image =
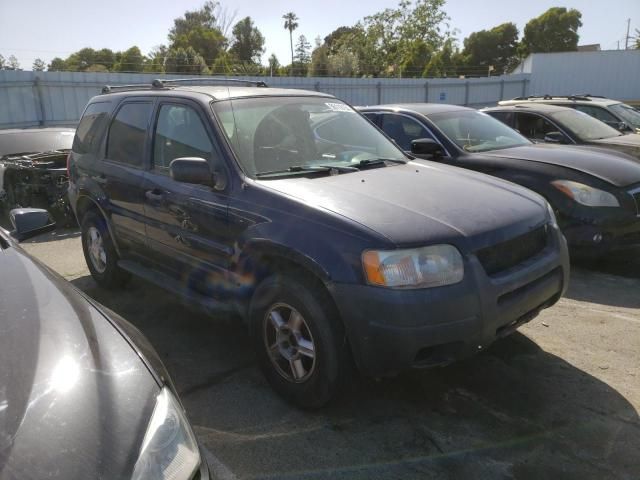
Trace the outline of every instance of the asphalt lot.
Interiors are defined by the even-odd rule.
[[[221,478],[483,479],[640,479],[640,254],[612,258],[600,264],[584,264],[573,267],[571,288],[564,299],[515,333],[474,358],[443,369],[410,372],[393,379],[359,379],[340,402],[316,413],[301,412],[280,400],[271,390],[256,367],[245,329],[237,320],[228,317],[214,318],[192,311],[160,289],[136,278],[122,291],[115,293],[98,288],[87,272],[77,231],[49,234],[23,244],[24,248],[78,287],[140,328],[156,347],[172,375],[199,438],[211,453],[210,461]]]

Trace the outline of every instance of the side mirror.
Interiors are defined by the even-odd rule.
[[[613,128],[617,128],[620,132],[625,132],[632,131],[632,129],[624,122],[620,122]]]
[[[188,183],[210,186],[218,190],[224,190],[226,187],[226,176],[222,173],[212,172],[208,163],[205,159],[197,157],[184,157],[178,158],[171,161],[169,169],[171,178],[177,182]]]
[[[566,138],[564,134],[560,132],[556,131],[552,131],[554,132],[549,132],[545,135],[544,140],[545,142],[550,143],[557,143],[559,144],[566,143]]]
[[[430,138],[423,138],[419,139],[414,139],[411,143],[411,153],[417,155],[430,155],[435,156],[442,155],[444,151],[441,145],[434,140]]]
[[[21,241],[31,238],[40,234],[55,230],[56,225],[47,210],[34,208],[21,208],[11,210],[9,216],[14,229],[11,234],[16,240]]]

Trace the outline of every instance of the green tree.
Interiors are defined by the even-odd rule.
[[[327,54],[333,54],[337,52],[341,45],[343,37],[351,35],[355,33],[358,27],[353,27],[341,26],[333,31],[328,35],[324,37],[324,44],[328,50]]]
[[[14,55],[10,55],[7,60],[4,68],[8,70],[20,70],[20,64],[18,60]]]
[[[524,35],[519,48],[519,52],[523,57],[531,53],[551,52],[576,51],[579,39],[578,30],[582,25],[581,19],[582,15],[578,10],[574,9],[567,10],[565,7],[552,7],[540,16],[530,20],[526,25],[524,29]]]
[[[210,1],[206,1],[202,8],[197,10],[185,12],[184,16],[179,18],[174,19],[174,25],[170,31],[168,36],[171,50],[182,49],[186,51],[189,47],[193,48],[208,64],[213,64],[220,53],[226,48],[227,40],[219,29],[215,15],[216,10],[219,6],[218,2]]]
[[[449,36],[449,18],[443,10],[444,0],[401,0],[396,8],[388,8],[365,18],[357,27],[356,33],[349,36],[352,44],[359,45],[359,53],[360,67],[365,75],[399,75],[403,65],[410,65],[414,68],[424,69],[423,65],[416,65],[416,59],[422,56],[421,61],[426,62],[428,53],[438,51]],[[359,43],[353,43],[354,39]]]
[[[313,51],[311,55],[311,63],[309,69],[309,74],[312,76],[325,76],[329,74],[329,58],[328,54],[329,50],[327,46],[323,44],[316,47]]]
[[[334,76],[349,77],[357,74],[359,67],[359,61],[357,56],[347,45],[343,43],[336,52],[328,57],[328,67],[330,75]]]
[[[115,62],[115,53],[111,49],[105,48],[101,49],[96,51],[93,58],[94,65],[95,64],[103,65],[109,71],[113,70]]]
[[[517,51],[518,47],[518,29],[514,23],[509,22],[497,26],[489,30],[484,30],[472,33],[464,41],[464,48],[462,53],[466,67],[465,73],[472,74],[487,75],[489,66],[493,66],[496,73],[505,73],[517,65],[518,61]]]
[[[210,72],[204,59],[193,47],[180,48],[169,50],[165,62],[165,69],[166,73],[182,73],[198,75],[211,73]]]
[[[97,63],[92,65],[85,70],[87,72],[109,72],[109,70],[105,65],[99,64],[98,65]]]
[[[41,59],[40,58],[36,58],[33,63],[32,68],[33,71],[44,71],[46,67],[46,63]]]
[[[296,44],[294,60],[295,60],[297,73],[304,76],[308,71],[309,65],[311,61],[310,51],[311,49],[311,44],[309,43],[304,35],[300,35]]]
[[[242,63],[259,64],[261,56],[264,52],[264,48],[265,38],[254,24],[250,17],[247,16],[236,24],[232,29],[233,41],[229,52]]]
[[[448,77],[457,76],[462,62],[461,54],[456,49],[453,39],[448,39],[440,50],[432,56],[425,68],[422,75],[424,77]]]
[[[6,61],[4,57],[0,53],[0,70],[3,70],[5,66]]]
[[[90,66],[95,63],[96,50],[87,47],[79,50],[71,54],[65,61],[65,65],[67,70],[72,71],[83,71]]]
[[[134,46],[121,53],[119,60],[115,68],[117,68],[117,71],[124,72],[143,72],[144,58],[140,50],[137,46]]]
[[[267,73],[271,76],[278,75],[281,66],[275,54],[273,54],[269,57],[268,62],[269,66],[269,70]]]
[[[290,34],[291,61],[292,67],[294,63],[294,51],[292,35],[293,31],[298,28],[298,18],[296,14],[292,12],[287,12],[282,18],[285,20],[284,25],[284,29],[288,30]]]
[[[47,67],[48,72],[49,71],[64,71],[66,70],[66,66],[65,62],[62,58],[58,57],[54,57],[51,61]]]

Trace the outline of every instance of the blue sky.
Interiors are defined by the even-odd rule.
[[[64,57],[83,47],[124,49],[137,44],[145,54],[155,45],[167,42],[167,33],[176,17],[202,5],[202,0],[66,0],[62,2],[51,0],[0,0],[0,53],[6,57],[12,54],[16,55],[24,69],[29,69],[34,59],[39,57],[47,61],[56,56]],[[470,33],[509,21],[515,22],[521,32],[529,19],[542,13],[551,6],[562,6],[579,9],[583,15],[583,26],[579,31],[581,44],[600,43],[603,49],[616,49],[618,39],[623,46],[627,18],[631,18],[631,31],[640,27],[640,0],[577,0],[560,3],[547,0],[528,1],[514,0],[448,0],[444,8],[451,18],[451,25],[457,29],[460,41]],[[364,16],[397,4],[392,0],[300,0],[296,1],[286,0],[222,0],[229,11],[237,11],[237,20],[250,15],[266,38],[266,51],[263,62],[274,52],[283,64],[290,57],[288,32],[283,29],[282,13],[293,11],[300,17],[300,27],[293,35],[304,34],[312,44],[315,37],[323,37],[341,25],[351,25]]]

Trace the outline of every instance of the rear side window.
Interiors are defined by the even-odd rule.
[[[157,123],[154,140],[153,168],[161,172],[167,172],[171,161],[177,158],[186,157],[198,157],[210,160],[213,154],[213,146],[202,122],[196,111],[187,106],[166,104],[161,106]]]
[[[619,121],[616,117],[603,108],[585,105],[574,105],[575,109],[583,112],[597,119],[606,123],[618,123]]]
[[[125,103],[118,111],[110,127],[107,150],[107,158],[122,163],[137,167],[142,166],[143,161],[146,133],[152,109],[152,103],[149,102]]]
[[[110,109],[110,102],[98,102],[88,105],[81,120],[78,125],[74,139],[72,149],[75,153],[84,154],[97,151],[102,136],[106,125],[108,113]]]

